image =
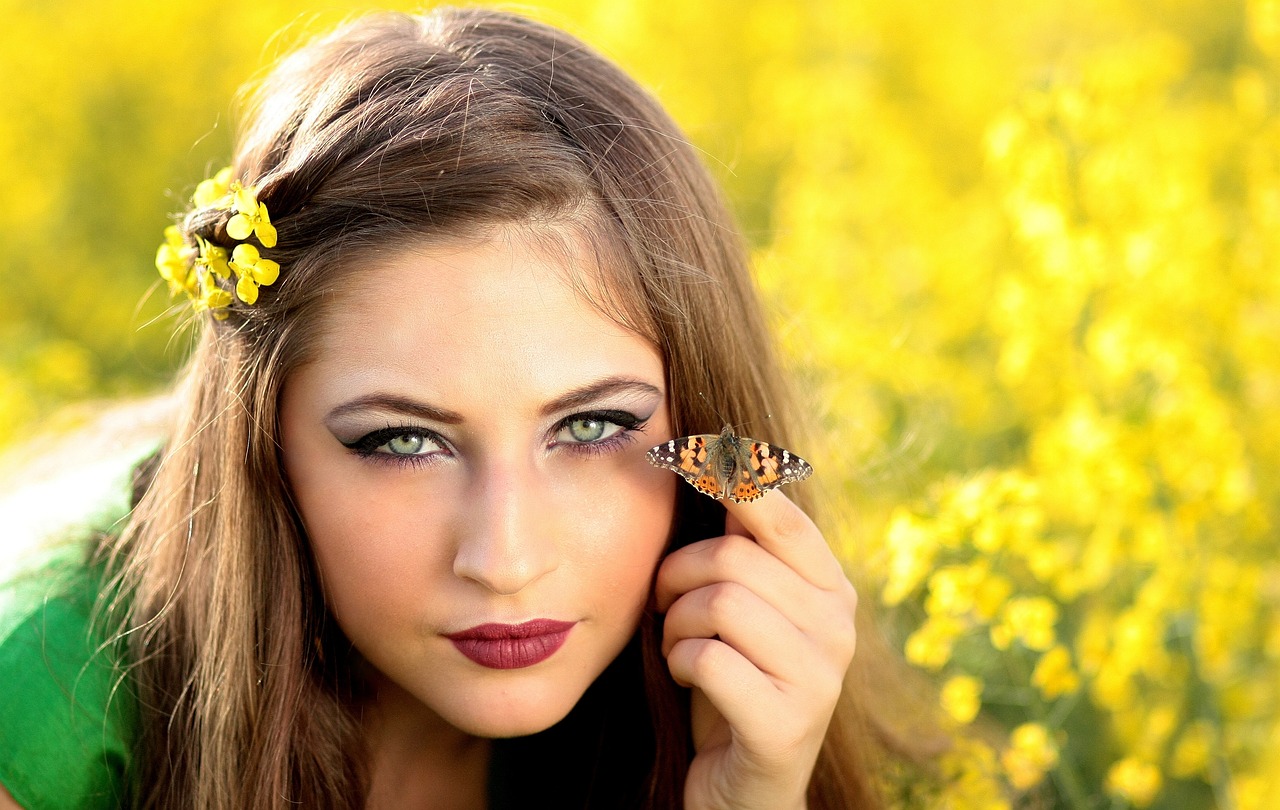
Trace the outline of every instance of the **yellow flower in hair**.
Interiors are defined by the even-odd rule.
[[[231,251],[197,236],[195,248],[187,243],[178,227],[171,226],[165,230],[165,240],[156,253],[156,267],[174,295],[181,291],[189,297],[196,312],[209,311],[217,321],[229,318],[229,308],[236,297],[249,306],[257,301],[260,286],[274,284],[281,270],[277,262],[262,257],[257,247],[243,242],[253,234],[266,248],[277,245],[277,233],[270,220],[265,203],[258,202],[255,188],[246,188],[232,177],[232,169],[228,166],[198,185],[192,199],[192,204],[198,208],[232,209],[232,215],[226,226],[227,235],[241,243]],[[236,276],[235,295],[220,285],[220,281],[229,279],[234,271]]]
[[[242,243],[234,248],[229,266],[237,275],[236,294],[244,303],[252,305],[257,301],[259,285],[270,286],[279,277],[279,265],[274,261],[262,258],[257,248],[250,244]]]
[[[211,244],[202,238],[197,237],[199,251],[196,261],[197,266],[218,277],[224,279],[229,278],[231,271],[229,266],[228,253],[225,248]]]
[[[171,225],[165,229],[165,241],[158,249],[155,262],[158,272],[168,284],[172,296],[184,291],[189,295],[194,295],[196,280],[191,261],[193,251],[185,242],[177,226]]]
[[[193,199],[194,204],[199,208],[216,207],[224,209],[230,207],[231,181],[232,167],[225,167],[213,177],[205,180],[198,184]]]
[[[232,296],[224,290],[215,286],[207,286],[202,296],[194,298],[193,309],[197,312],[209,310],[216,320],[226,320],[229,314],[227,310],[232,301]]]
[[[270,221],[266,205],[257,201],[255,189],[243,187],[239,182],[231,182],[230,187],[233,197],[232,209],[235,213],[227,224],[227,234],[237,240],[246,240],[251,234],[255,234],[264,247],[272,248],[277,244],[277,233]]]

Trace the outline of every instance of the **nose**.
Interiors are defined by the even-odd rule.
[[[456,576],[476,582],[495,593],[503,595],[515,594],[559,565],[559,549],[546,498],[536,485],[536,472],[518,470],[512,467],[492,465],[482,471],[475,480],[470,518],[462,529],[453,564],[453,571]]]

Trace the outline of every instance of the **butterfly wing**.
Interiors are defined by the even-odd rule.
[[[723,451],[720,445],[720,437],[712,434],[698,434],[671,440],[648,450],[647,459],[655,466],[671,470],[682,476],[697,489],[715,499],[724,497],[727,483],[723,475]]]
[[[739,470],[729,497],[737,502],[751,501],[760,498],[768,491],[784,484],[803,480],[813,473],[812,467],[803,459],[782,448],[776,448],[766,443],[748,438],[738,439],[737,450]]]

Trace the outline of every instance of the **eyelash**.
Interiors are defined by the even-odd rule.
[[[376,463],[416,466],[433,462],[441,453],[435,452],[424,454],[400,454],[379,452],[378,448],[401,436],[418,436],[445,449],[450,454],[448,443],[436,433],[422,428],[408,425],[389,426],[373,431],[350,443],[343,443],[346,447],[361,457]]]
[[[442,452],[451,455],[448,443],[440,436],[432,431],[409,425],[393,426],[389,425],[343,445],[359,456],[375,463],[415,466],[432,463]],[[551,431],[553,436],[575,421],[590,420],[606,422],[623,428],[604,439],[588,442],[552,442],[550,446],[564,445],[569,452],[590,456],[612,452],[636,441],[635,434],[644,430],[647,425],[647,419],[625,411],[613,410],[599,410],[571,414],[557,423]],[[377,449],[400,436],[418,436],[442,447],[443,451],[420,454],[400,454],[381,452]]]
[[[569,451],[589,456],[612,452],[636,441],[636,434],[643,431],[647,425],[647,420],[629,412],[617,410],[600,410],[571,414],[556,424],[552,431],[553,436],[573,422],[583,420],[600,421],[615,425],[623,429],[605,438],[590,442],[569,442],[564,444]]]

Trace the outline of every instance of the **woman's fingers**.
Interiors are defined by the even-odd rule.
[[[695,542],[674,551],[664,559],[655,584],[655,593],[658,609],[665,613],[674,601],[683,594],[714,582],[729,580],[743,581],[773,605],[797,600],[812,586],[784,563],[741,532],[723,536]]]
[[[756,501],[739,503],[727,499],[723,502],[727,511],[727,531],[732,526],[740,526],[745,533],[807,581],[824,590],[835,590],[847,583],[847,578],[820,531],[805,512],[780,491],[775,489]]]
[[[824,591],[803,578],[760,544],[741,535],[733,534],[697,542],[674,552],[664,560],[658,573],[655,591],[658,610],[669,613],[678,599],[702,589],[724,583],[737,583],[771,606],[806,637],[817,643],[827,654],[836,659],[847,659],[852,656],[854,641],[854,614],[856,607],[856,593],[843,575],[833,591]]]
[[[772,511],[750,513],[746,522],[734,518],[732,513],[727,527],[740,531],[694,543],[667,556],[659,571],[655,590],[659,609],[666,613],[662,644],[673,676],[684,685],[698,687],[736,731],[751,730],[767,740],[769,717],[776,719],[779,711],[789,711],[796,718],[826,716],[838,695],[856,644],[855,624],[856,594],[822,536],[801,510],[779,495],[781,505]],[[796,570],[796,566],[806,567],[808,577]],[[825,581],[829,587],[821,587],[814,579]],[[751,531],[753,539],[740,532]]]
[[[750,504],[727,503],[726,535],[693,543],[668,555],[659,570],[654,591],[659,609],[666,613],[662,646],[674,679],[693,688],[691,707],[696,751],[686,784],[686,802],[689,807],[749,807],[774,808],[803,806],[804,791],[854,653],[856,593],[817,527],[785,496],[775,491]]]
[[[678,642],[688,639],[719,639],[738,652],[766,675],[778,682],[792,683],[802,679],[820,664],[810,647],[813,642],[779,611],[748,588],[736,582],[719,582],[690,591],[672,605],[664,620],[663,651],[667,655]]]

